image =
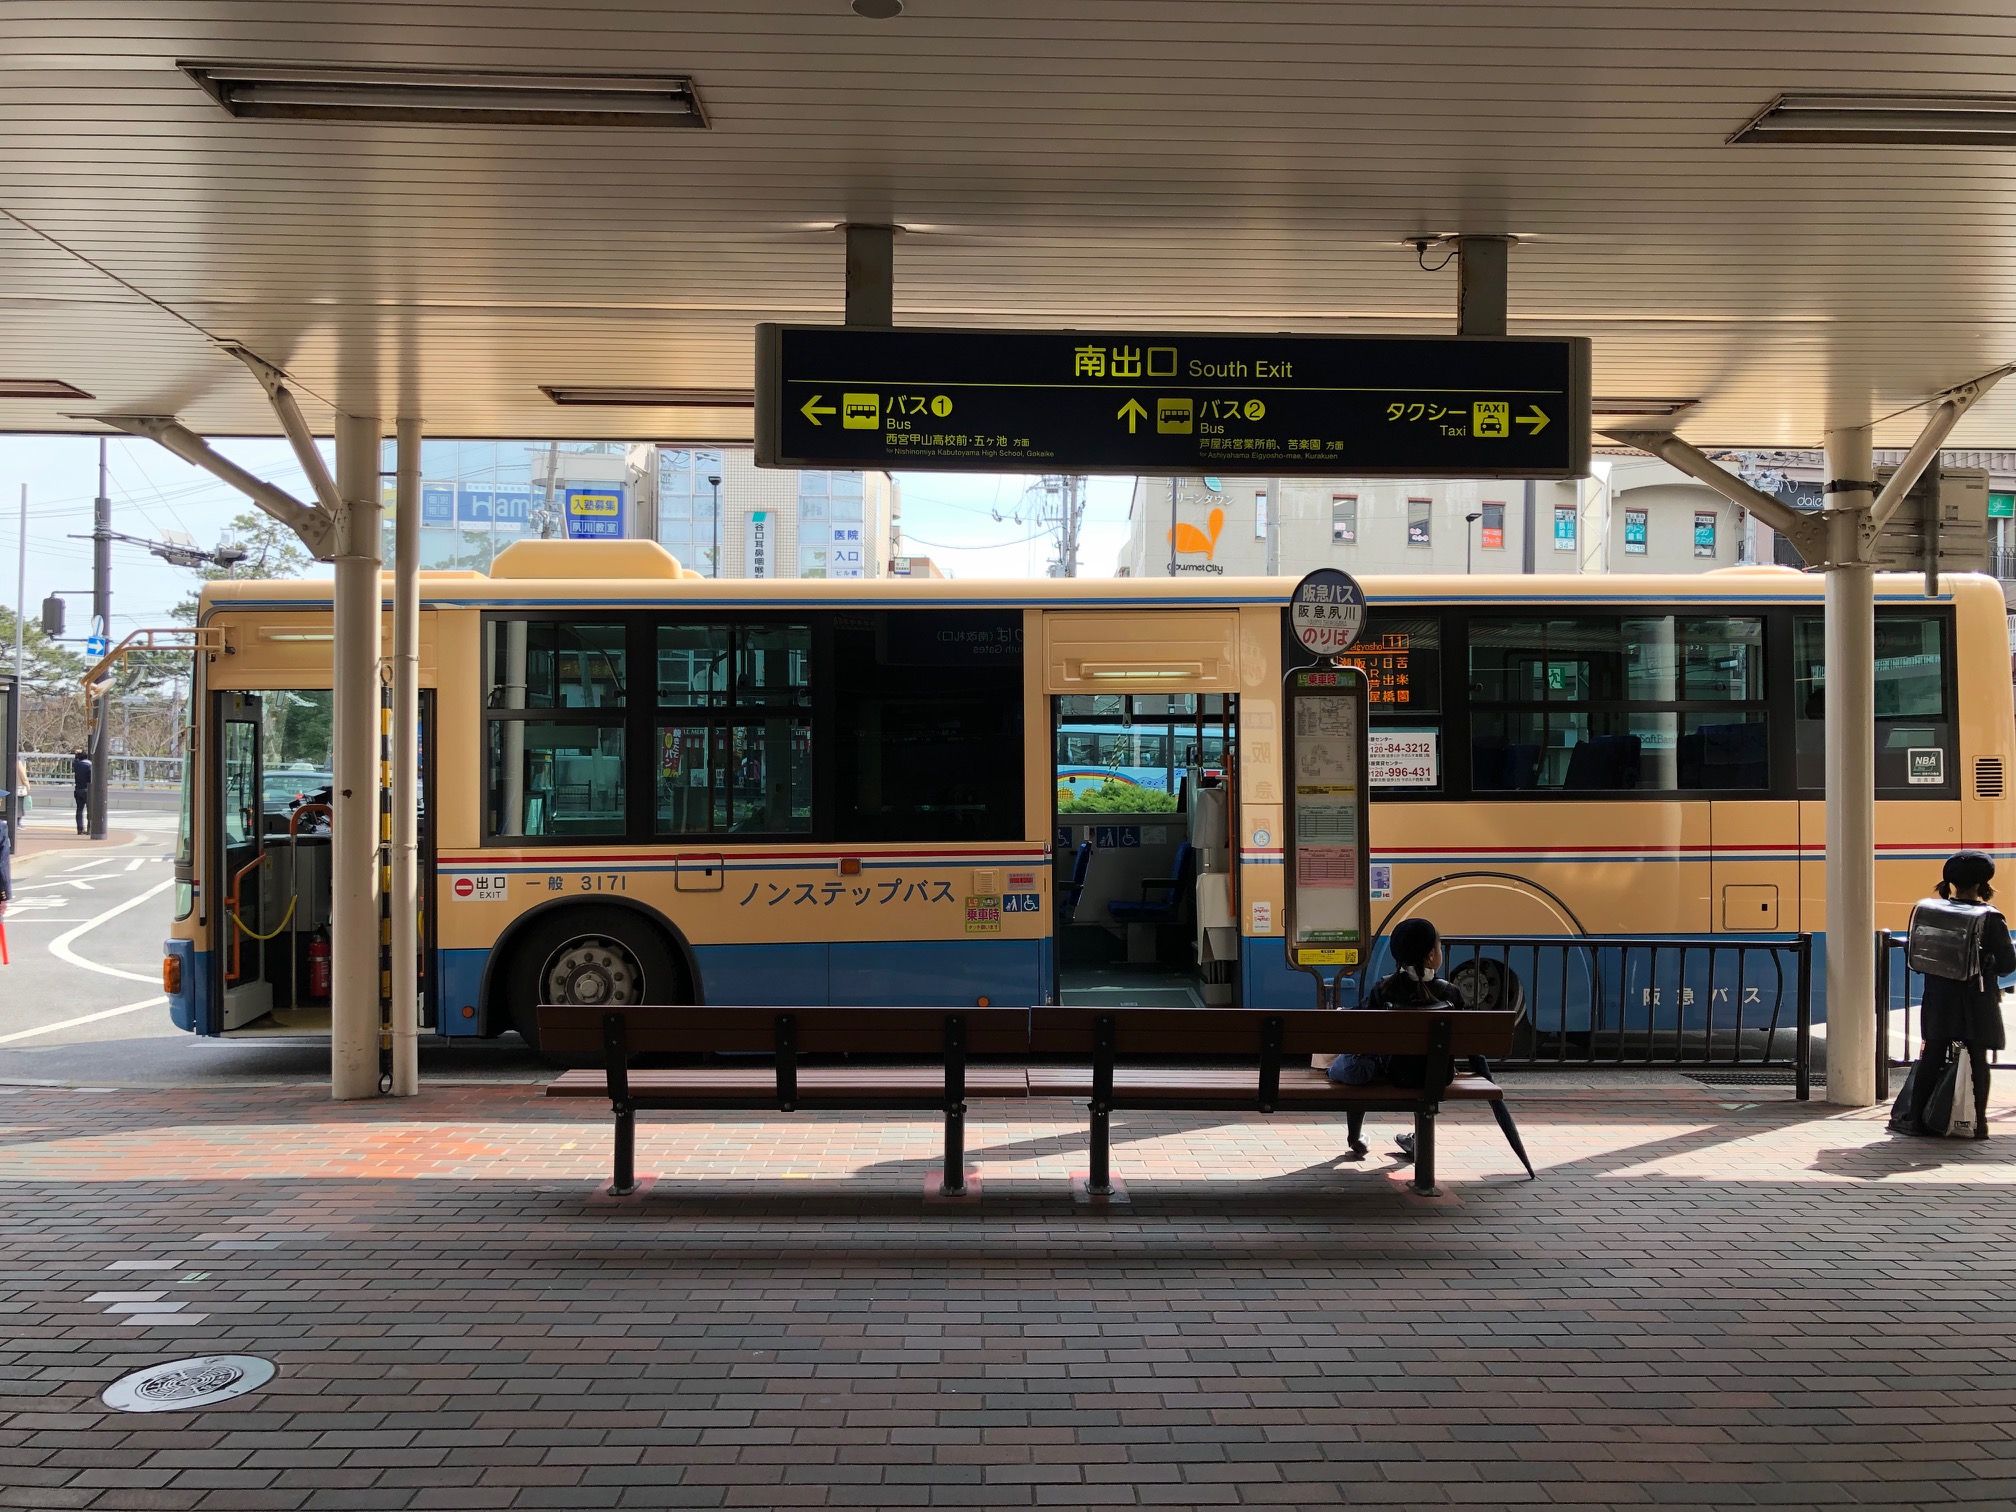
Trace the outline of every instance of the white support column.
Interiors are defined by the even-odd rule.
[[[419,1005],[418,955],[419,881],[419,625],[418,574],[422,427],[418,420],[401,418],[397,427],[397,484],[392,679],[391,962],[392,1095],[413,1096],[419,1091],[418,1055]]]
[[[1867,427],[1830,431],[1824,436],[1826,487],[1825,685],[1826,915],[1825,970],[1827,1097],[1831,1104],[1866,1107],[1875,1100],[1876,1012],[1874,998],[1874,579],[1861,547],[1861,531],[1874,497],[1871,437]]]
[[[331,943],[332,1098],[348,1101],[375,1096],[379,1085],[379,916],[377,895],[380,712],[379,671],[381,636],[380,458],[381,422],[376,418],[338,414],[335,424],[337,489],[342,501],[334,557],[334,726]]]

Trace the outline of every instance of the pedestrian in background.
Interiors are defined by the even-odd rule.
[[[73,754],[72,767],[75,807],[76,832],[80,837],[87,833],[87,819],[92,770],[92,763],[84,747],[77,747]]]

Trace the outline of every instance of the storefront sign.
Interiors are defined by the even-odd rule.
[[[748,517],[745,543],[747,575],[752,578],[769,578],[776,575],[774,565],[773,512],[765,510],[753,510]]]
[[[567,539],[620,539],[624,536],[625,504],[623,487],[612,485],[569,487],[564,492],[563,515]]]

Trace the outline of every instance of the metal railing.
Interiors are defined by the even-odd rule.
[[[181,785],[184,758],[179,756],[111,756],[107,776],[111,787],[174,789]],[[25,753],[20,754],[31,786],[70,786],[72,782],[71,758],[68,754]]]
[[[1514,1052],[1499,1063],[1519,1070],[1558,1067],[1658,1067],[1682,1070],[1789,1070],[1799,1100],[1809,1098],[1812,1078],[1812,936],[1804,935],[1753,940],[1724,935],[1655,938],[1532,936],[1444,937],[1444,972],[1473,1006],[1523,1008]]]
[[[1886,1098],[1890,1095],[1892,1071],[1906,1069],[1917,1061],[1920,1042],[1918,1019],[1922,1000],[1924,976],[1909,969],[1906,954],[1907,935],[1902,932],[1878,931],[1876,938],[1877,1071],[1877,1097]],[[2002,1051],[1988,1051],[1990,1066],[2001,1066]]]

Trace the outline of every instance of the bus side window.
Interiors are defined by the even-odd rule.
[[[1893,797],[1949,795],[1958,778],[1957,742],[1946,696],[1945,619],[1935,614],[1879,611],[1875,623],[1875,745],[1877,789]],[[1826,674],[1822,617],[1802,616],[1795,622],[1794,665],[1798,787],[1805,789],[1824,788],[1824,726]]]

